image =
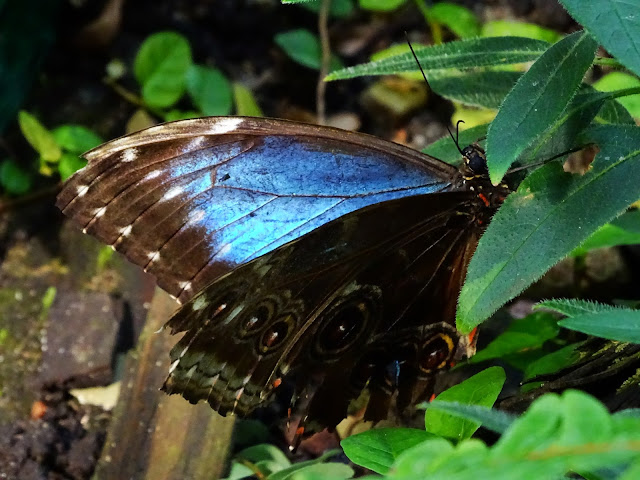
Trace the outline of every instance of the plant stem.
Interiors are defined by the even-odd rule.
[[[429,8],[426,4],[424,0],[414,0],[416,5],[422,14],[431,32],[432,36],[432,40],[434,44],[443,44],[443,37],[442,28],[440,24],[434,20]]]
[[[611,67],[615,69],[626,69],[626,67],[613,58],[603,57],[596,57],[593,63],[596,65],[607,66]]]
[[[143,99],[119,84],[115,81],[108,78],[104,79],[104,83],[111,87],[114,91],[128,102],[132,104],[147,110],[158,117],[164,119],[164,111],[151,107],[144,102]]]
[[[331,57],[331,53],[329,39],[328,20],[330,4],[331,0],[322,0],[319,12],[318,21],[318,27],[322,51],[321,66],[316,91],[316,98],[317,120],[320,125],[326,124],[326,114],[325,97],[326,85],[325,78],[329,72],[329,66]]]

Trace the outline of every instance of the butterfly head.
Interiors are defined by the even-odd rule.
[[[480,146],[473,144],[462,149],[463,159],[464,165],[467,172],[472,178],[488,175],[488,171],[485,151]]]

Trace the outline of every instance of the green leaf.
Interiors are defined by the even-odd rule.
[[[431,19],[445,26],[459,38],[468,38],[477,37],[480,33],[480,23],[472,11],[465,7],[447,2],[438,2],[429,9],[429,14]]]
[[[11,160],[5,160],[0,163],[0,184],[6,192],[15,195],[21,195],[27,193],[31,188],[32,184],[32,180],[30,175]]]
[[[186,73],[186,89],[194,104],[204,115],[211,116],[223,116],[231,114],[232,106],[232,97],[231,84],[221,71],[217,69],[205,66],[197,65],[191,65]]]
[[[432,479],[424,474],[432,470],[431,466],[440,464],[444,461],[454,452],[454,447],[449,441],[443,438],[435,438],[421,443],[401,454],[394,466],[392,472],[387,478],[404,478],[408,479],[415,478],[425,478]]]
[[[438,395],[437,400],[492,407],[500,392],[506,377],[503,369],[499,367],[491,367],[446,390]],[[459,440],[469,438],[476,431],[480,424],[476,422],[459,418],[435,409],[428,408],[425,415],[425,425],[428,432],[438,435]]]
[[[603,404],[582,392],[574,390],[567,390],[562,396],[562,403],[564,420],[559,432],[560,433],[558,443],[564,446],[583,444],[593,438],[597,438],[602,442],[610,441],[613,433],[613,427],[608,410]]]
[[[392,44],[391,46],[373,53],[370,57],[370,62],[376,62],[402,54],[409,52],[410,54],[411,49],[407,43]],[[414,80],[420,82],[424,82],[421,70],[414,70],[407,72],[400,72],[396,74],[410,80]],[[416,49],[427,47],[429,45],[417,44],[412,44],[413,48]],[[417,65],[414,61],[414,66],[417,67]]]
[[[450,164],[456,165],[460,165],[462,158],[460,153],[449,135],[438,140],[422,150],[422,152]],[[478,142],[481,138],[485,137],[489,124],[484,124],[460,131],[458,140],[462,149],[463,147]]]
[[[601,149],[586,175],[574,175],[564,172],[559,164],[552,163],[537,170],[524,180],[516,192],[508,196],[481,239],[469,266],[466,280],[460,296],[457,318],[458,328],[464,333],[469,332],[503,304],[514,297],[593,233],[600,226],[614,218],[640,197],[640,185],[635,179],[640,178],[640,128],[623,125],[603,125],[586,130],[581,140],[585,143],[594,142]]]
[[[640,459],[638,459],[627,469],[625,470],[624,474],[616,480],[637,480],[640,476]]]
[[[582,356],[579,349],[585,342],[579,342],[568,345],[554,352],[548,354],[532,362],[526,367],[523,380],[527,381],[539,376],[557,372],[577,362]]]
[[[560,116],[580,85],[585,73],[592,63],[597,45],[593,39],[585,32],[578,32],[567,37],[550,47],[520,78],[511,92],[505,99],[496,117],[489,128],[487,140],[487,159],[492,183],[498,184],[512,163],[517,160],[520,154]]]
[[[545,395],[535,401],[523,416],[508,429],[495,446],[494,454],[508,457],[525,454],[530,451],[545,449],[557,438],[561,424],[563,411],[560,397],[556,395]]]
[[[63,125],[53,129],[52,134],[57,144],[65,150],[72,153],[81,154],[103,143],[102,138],[86,127],[79,125]]]
[[[592,250],[599,248],[608,248],[616,246],[627,245],[640,244],[640,210],[633,210],[625,213],[612,222],[602,226],[589,237],[578,247],[571,252],[570,256],[581,256]]]
[[[233,92],[236,108],[236,114],[242,116],[247,116],[262,117],[264,115],[251,91],[240,83],[233,83]]]
[[[495,20],[484,23],[482,26],[480,35],[483,37],[512,36],[523,37],[540,40],[550,43],[554,43],[558,41],[562,38],[562,34],[535,24],[510,20]]]
[[[483,349],[469,359],[469,363],[477,363],[491,359],[498,358],[502,358],[508,355],[521,352],[540,348],[547,341],[556,337],[559,331],[556,318],[551,314],[543,312],[537,312],[520,319],[515,319],[504,332],[497,337]]]
[[[247,477],[251,477],[255,472],[251,469],[245,465],[237,462],[233,461],[230,468],[229,475],[222,480],[241,480]]]
[[[18,121],[22,133],[31,146],[40,154],[41,158],[47,162],[57,162],[60,158],[62,152],[51,132],[42,125],[34,116],[23,110],[18,113]]]
[[[322,50],[320,42],[316,35],[305,29],[297,29],[277,34],[274,38],[275,43],[283,49],[288,56],[296,62],[307,67],[319,70],[322,62]],[[330,70],[334,70],[341,67],[340,61],[335,55],[331,55]]]
[[[321,464],[309,465],[304,467],[292,473],[288,478],[292,480],[340,480],[349,479],[354,476],[354,472],[352,468],[347,465],[339,463],[319,463]],[[269,476],[268,479],[272,480],[274,476]]]
[[[352,0],[330,0],[330,4],[329,15],[336,18],[345,18],[352,14],[354,10],[354,5]],[[315,13],[318,13],[320,9],[321,3],[320,1],[312,0],[313,1],[296,2],[302,7]],[[291,2],[282,2],[286,4]]]
[[[636,77],[623,72],[609,72],[592,85],[593,87],[600,91],[609,92],[613,92],[617,90],[621,90],[640,86],[640,80]],[[636,95],[620,97],[617,101],[625,107],[630,112],[633,117],[640,118],[640,95]]]
[[[79,156],[75,153],[66,152],[62,154],[62,155],[58,164],[58,171],[62,180],[65,181],[66,180],[77,171],[86,166],[87,160]]]
[[[330,450],[314,460],[299,462],[284,469],[271,474],[268,478],[268,480],[294,480],[299,472],[310,467],[319,465],[326,466],[325,461],[329,458],[334,456],[339,452],[336,450]],[[354,472],[350,469],[351,477]],[[350,478],[348,477],[340,476],[340,478]]]
[[[565,328],[582,332],[587,334],[618,341],[627,342],[640,343],[640,311],[636,310],[618,308],[610,311],[578,315],[559,321],[558,324]]]
[[[438,45],[421,48],[416,48],[416,55],[422,67],[429,77],[431,70],[460,69],[513,64],[532,61],[539,57],[549,46],[546,42],[516,37],[498,37],[496,38],[481,38],[456,41]],[[345,79],[368,75],[379,75],[396,74],[402,72],[413,72],[419,70],[412,53],[408,52],[378,61],[346,68],[332,73],[327,76],[327,80]]]
[[[616,417],[625,417],[640,418],[640,408],[626,408],[628,409],[620,410],[612,414]]]
[[[577,137],[592,121],[601,109],[605,101],[609,98],[608,94],[595,91],[586,87],[582,92],[578,93],[565,108],[561,115],[548,125],[544,131],[520,155],[520,164],[525,165],[556,157],[578,147],[577,142]]]
[[[135,59],[134,66],[135,77],[142,87],[142,97],[149,106],[156,108],[166,108],[177,102],[184,92],[186,74],[192,64],[191,50],[188,41],[180,34],[173,32],[159,32],[148,37],[141,46]]]
[[[359,0],[359,4],[362,9],[376,11],[391,11],[396,9],[403,5],[408,0]]]
[[[438,400],[434,400],[429,404],[427,404],[428,408],[442,411],[457,417],[463,418],[480,424],[484,427],[496,433],[502,434],[513,422],[518,417],[503,411],[493,409],[478,405],[468,405],[455,402],[450,402]]]
[[[601,110],[596,117],[595,122],[603,124],[621,124],[636,125],[636,122],[627,109],[620,104],[616,99],[608,99],[604,104]]]
[[[608,51],[635,73],[640,76],[640,24],[638,20],[640,16],[640,4],[634,1],[624,0],[603,0],[591,2],[587,5],[581,0],[560,0],[561,4],[566,8],[570,15],[586,28],[604,47]]]
[[[581,315],[587,313],[596,313],[609,311],[617,309],[618,307],[587,300],[571,299],[553,299],[540,302],[533,307],[537,310],[542,308],[554,310],[566,316],[572,316]]]
[[[517,72],[499,71],[448,71],[433,72],[428,76],[429,84],[433,91],[450,100],[460,102],[466,105],[494,109],[498,109],[506,96],[512,89],[522,74]]]
[[[434,435],[423,430],[404,428],[381,428],[367,431],[344,439],[341,443],[344,452],[351,461],[380,474],[386,474],[395,460],[401,453],[426,440],[434,438]]]
[[[288,468],[291,464],[291,463],[283,452],[275,446],[268,444],[260,444],[244,449],[234,456],[239,459],[243,459],[251,462],[252,463],[257,463],[263,461],[270,461],[274,462],[282,468]]]

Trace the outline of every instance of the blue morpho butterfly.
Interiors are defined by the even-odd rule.
[[[66,183],[56,204],[84,229],[157,277],[158,285],[185,304],[167,323],[173,333],[186,332],[171,352],[172,364],[163,390],[181,394],[191,402],[205,399],[218,413],[248,415],[259,407],[279,405],[299,426],[299,434],[310,420],[332,427],[345,417],[349,403],[366,389],[369,396],[365,419],[383,419],[393,404],[401,411],[430,393],[435,372],[474,352],[473,337],[459,335],[454,326],[456,302],[468,263],[483,229],[508,191],[489,183],[482,149],[473,146],[463,149],[464,165],[459,169],[414,150],[371,136],[337,129],[265,118],[212,117],[166,123],[111,141],[85,154],[89,164]]]

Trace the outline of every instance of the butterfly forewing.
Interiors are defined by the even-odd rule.
[[[396,198],[453,189],[458,177],[454,168],[407,148],[369,136],[333,129],[277,120],[234,117],[212,117],[165,124],[110,142],[87,153],[88,165],[69,180],[58,198],[58,206],[89,233],[115,248],[156,276],[161,287],[184,301],[215,279],[242,264],[301,236],[326,223],[365,206]]]

